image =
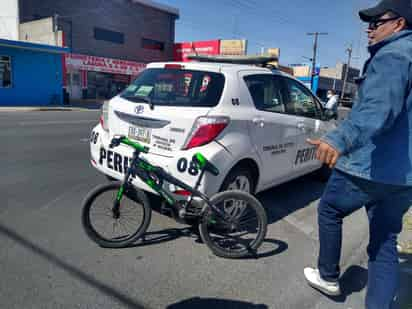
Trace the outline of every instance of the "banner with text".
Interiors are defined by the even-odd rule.
[[[204,41],[190,42],[176,43],[174,47],[174,61],[185,62],[191,61],[186,57],[191,54],[210,55],[219,55],[220,51],[220,40],[213,40],[211,41]]]
[[[66,68],[68,72],[73,71],[77,71],[81,70],[86,71],[91,71],[108,73],[128,75],[135,76],[139,74],[142,70],[146,68],[146,64],[137,62],[122,60],[100,57],[84,55],[76,54],[65,54],[65,62]]]

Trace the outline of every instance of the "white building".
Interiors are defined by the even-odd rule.
[[[4,39],[13,40],[19,40],[19,9],[18,0],[0,0],[0,38]]]

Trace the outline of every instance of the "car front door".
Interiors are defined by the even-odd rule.
[[[293,167],[295,172],[302,172],[312,170],[320,167],[320,162],[316,158],[316,147],[308,144],[307,139],[318,139],[326,133],[327,126],[322,120],[322,110],[318,101],[306,87],[297,81],[286,77],[282,77],[283,81],[286,85],[287,91],[285,101],[289,113],[294,114],[297,121],[297,125],[298,133],[296,154],[293,161]]]
[[[284,90],[278,77],[271,74],[259,74],[255,75],[246,75],[242,77],[246,85],[255,109],[250,116],[250,135],[253,143],[261,159],[263,166],[260,177],[263,185],[267,185],[279,183],[290,176],[293,166],[294,155],[296,151],[298,134],[297,126],[295,117],[285,113],[284,94]]]

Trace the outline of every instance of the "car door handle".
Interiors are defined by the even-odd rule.
[[[260,127],[264,127],[265,123],[264,118],[258,117],[256,117],[252,119],[253,124],[254,124]]]
[[[298,129],[305,132],[306,131],[306,127],[304,123],[298,123],[297,126]]]
[[[314,132],[315,131],[314,128],[308,127],[304,124],[306,123],[298,123],[297,126],[298,129],[304,133],[309,134]]]

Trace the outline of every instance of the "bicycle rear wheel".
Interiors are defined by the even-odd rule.
[[[132,244],[146,232],[151,220],[151,208],[148,199],[143,191],[132,188],[125,192],[120,203],[120,215],[117,219],[113,214],[112,208],[121,184],[119,181],[98,186],[88,194],[83,203],[82,220],[83,226],[88,236],[100,246],[110,248],[121,248]]]
[[[236,190],[220,192],[211,198],[211,204],[222,210],[229,215],[233,222],[227,222],[218,216],[210,207],[206,210],[199,226],[200,235],[205,244],[218,256],[228,258],[239,258],[254,255],[266,236],[267,228],[267,216],[263,207],[259,201],[251,195],[245,192]]]

